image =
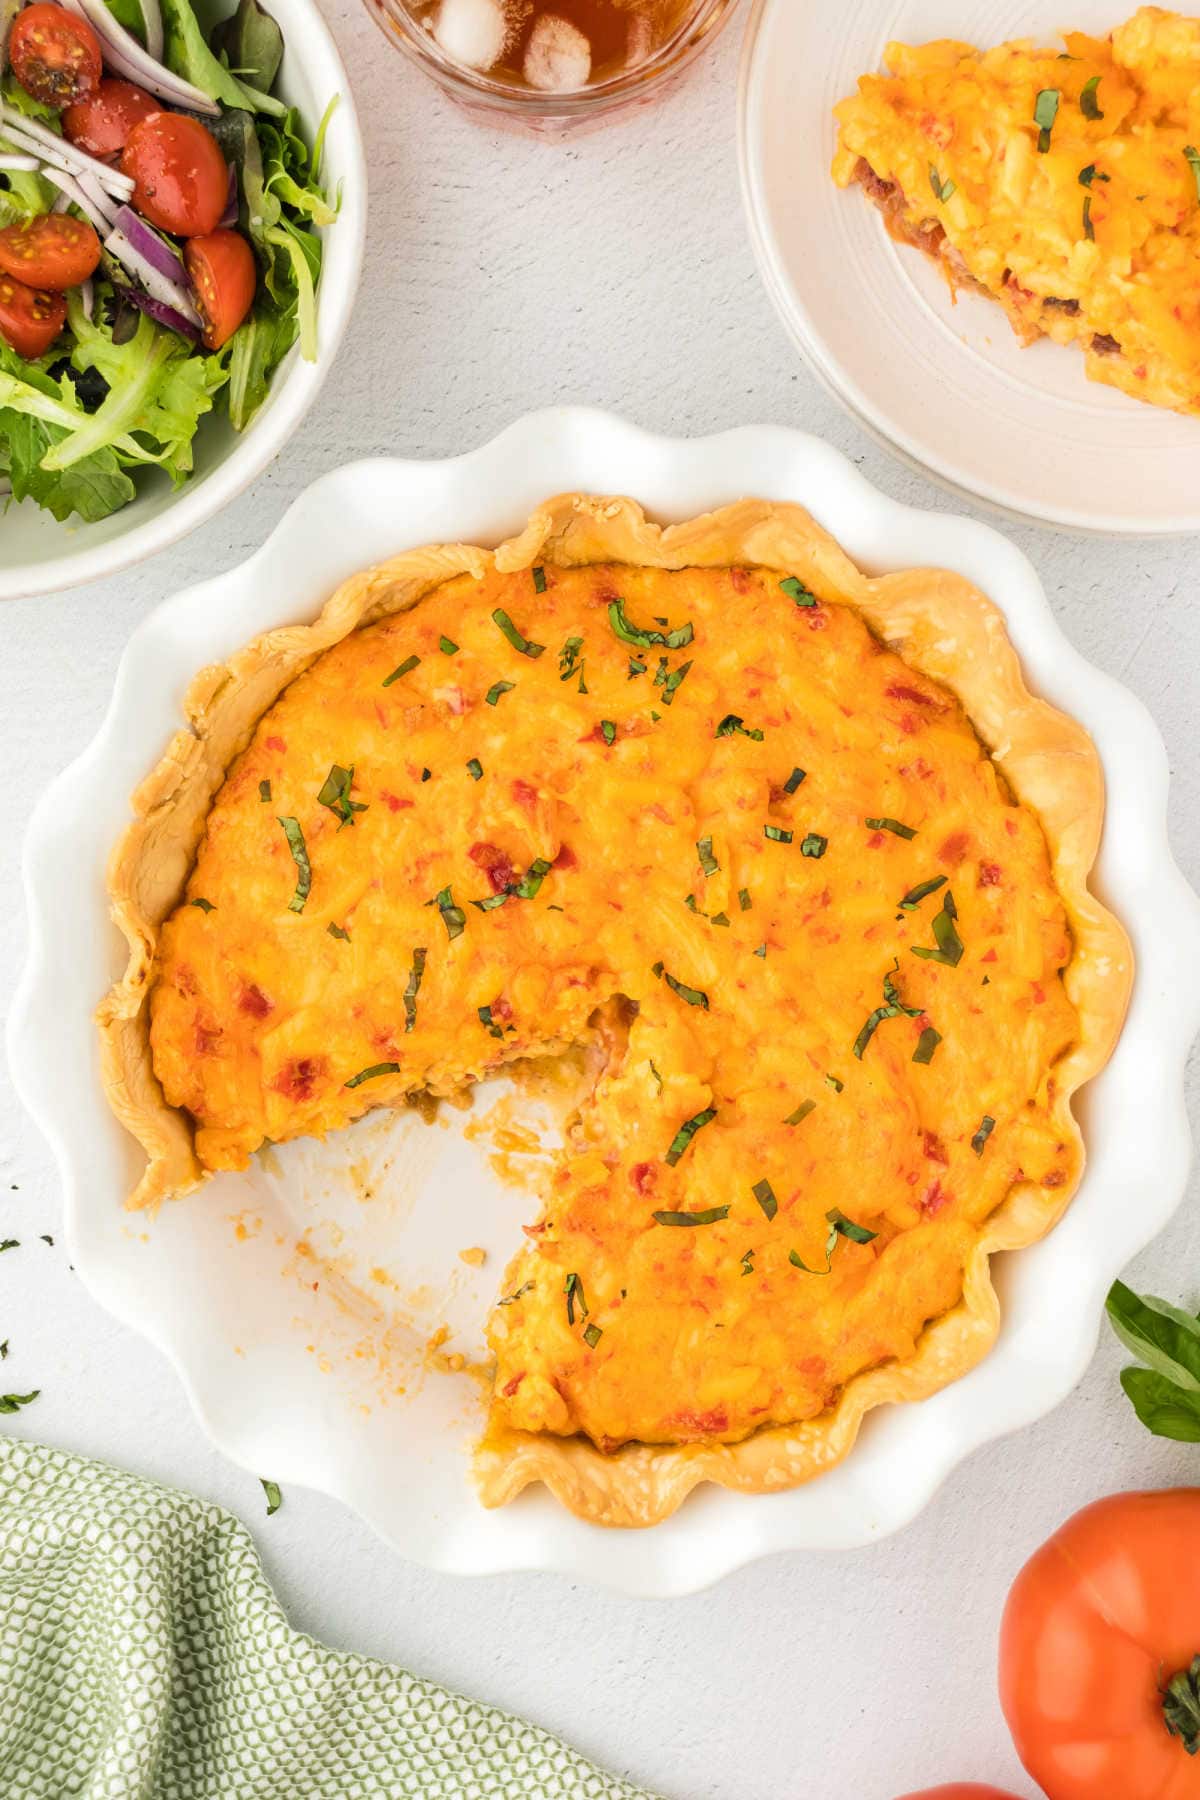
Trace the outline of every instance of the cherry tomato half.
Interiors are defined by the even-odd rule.
[[[900,1800],[1017,1800],[1017,1797],[1008,1792],[985,1784],[969,1783],[953,1783],[904,1796]]]
[[[232,336],[249,311],[255,293],[256,267],[252,251],[244,238],[231,229],[221,229],[207,235],[191,239],[185,246],[184,261],[204,324],[203,341],[208,350],[217,350]]]
[[[158,228],[185,237],[203,236],[215,230],[226,206],[229,173],[215,137],[197,120],[184,114],[153,112],[133,127],[121,157],[121,170],[135,182],[133,206]]]
[[[16,14],[9,40],[9,58],[18,81],[34,98],[51,107],[60,110],[96,91],[102,75],[101,49],[96,33],[87,21],[46,0],[37,0]]]
[[[59,335],[65,322],[66,304],[61,294],[32,288],[20,281],[0,272],[0,335],[18,355],[31,359],[42,356]]]
[[[0,272],[16,278],[33,287],[62,291],[77,285],[94,273],[101,256],[101,243],[91,223],[64,213],[40,215],[22,224],[16,224],[0,230]]]
[[[154,112],[161,111],[161,102],[142,88],[121,79],[103,78],[94,93],[70,105],[63,115],[63,129],[68,141],[92,156],[102,160],[113,159],[120,155],[134,126]]]
[[[1001,1628],[1000,1699],[1020,1758],[1050,1800],[1192,1800],[1200,1796],[1200,1573],[1200,1488],[1124,1493],[1097,1502],[1071,1517],[1026,1564],[1011,1589]]]

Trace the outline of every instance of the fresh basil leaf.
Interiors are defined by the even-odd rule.
[[[1154,1435],[1182,1442],[1200,1442],[1200,1399],[1194,1394],[1167,1380],[1154,1370],[1132,1366],[1122,1370],[1120,1377],[1122,1388],[1133,1405],[1138,1418]]]
[[[1118,1338],[1132,1354],[1169,1381],[1200,1396],[1200,1321],[1156,1296],[1140,1296],[1121,1281],[1116,1281],[1110,1290],[1106,1303],[1109,1321]]]
[[[211,40],[213,49],[235,75],[255,88],[269,93],[277,75],[284,51],[283,35],[275,21],[255,0],[240,0],[236,11],[213,30]]]

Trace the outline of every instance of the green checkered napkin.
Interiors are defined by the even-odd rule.
[[[0,1439],[0,1792],[6,1800],[398,1800],[650,1800],[643,1791],[602,1773],[553,1738],[531,1726],[384,1664],[330,1650],[291,1629],[266,1581],[248,1532],[219,1508],[103,1466],[26,1443]]]

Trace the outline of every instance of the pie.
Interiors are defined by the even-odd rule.
[[[477,1479],[490,1505],[539,1479],[581,1515],[610,1524],[651,1524],[704,1479],[756,1492],[794,1485],[844,1456],[868,1407],[933,1392],[984,1355],[999,1324],[988,1256],[1042,1236],[1068,1203],[1084,1161],[1070,1096],[1107,1058],[1124,1016],[1132,969],[1125,933],[1086,888],[1104,811],[1100,764],[1084,729],[1027,692],[998,611],[962,578],[926,569],[868,580],[801,508],[750,501],[661,530],[630,500],[571,495],[550,501],[496,551],[452,544],[410,552],[346,582],[314,623],[271,632],[192,685],[185,728],[134,797],[136,818],[114,858],[110,887],[131,960],[100,1014],[111,1103],[149,1157],[133,1206],[188,1192],[214,1170],[240,1169],[264,1142],[335,1131],[373,1108],[454,1095],[499,1068],[586,1048],[592,1073],[488,1323],[496,1373]]]
[[[984,51],[948,39],[914,47],[891,43],[884,55],[890,74],[862,76],[858,93],[835,108],[839,133],[833,176],[842,188],[858,183],[881,210],[892,236],[930,255],[953,287],[974,287],[998,301],[1025,345],[1043,336],[1083,349],[1087,376],[1141,400],[1188,413],[1200,412],[1200,70],[1200,20],[1145,6],[1106,39],[1067,32],[1065,53],[1020,40]]]

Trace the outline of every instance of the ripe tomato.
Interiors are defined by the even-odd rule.
[[[48,0],[37,0],[17,13],[9,38],[9,58],[18,81],[34,98],[51,107],[60,110],[96,91],[102,76],[102,60],[99,39],[89,23]]]
[[[161,111],[161,102],[142,88],[121,79],[103,78],[94,93],[70,105],[63,114],[63,130],[69,142],[96,158],[107,161],[120,155],[134,126],[154,112]]]
[[[191,239],[185,246],[184,261],[204,324],[203,341],[208,350],[217,350],[232,336],[247,314],[253,301],[257,274],[253,254],[245,239],[235,230],[221,229],[204,236]]]
[[[42,356],[60,334],[65,322],[66,305],[62,295],[32,288],[8,275],[0,273],[0,335],[19,356],[32,359]]]
[[[973,1783],[952,1783],[940,1787],[902,1796],[900,1800],[1017,1800],[1017,1796],[989,1785]]]
[[[93,274],[101,258],[101,243],[91,223],[64,213],[40,215],[22,224],[15,224],[0,231],[0,272],[15,277],[32,287],[62,291],[77,285]]]
[[[1001,1629],[1001,1701],[1021,1760],[1051,1800],[1193,1800],[1200,1794],[1200,1662],[1194,1662],[1200,1647],[1200,1488],[1116,1495],[1078,1512],[1028,1561],[1011,1590]]]
[[[215,229],[224,211],[228,192],[228,170],[216,139],[198,120],[186,115],[157,111],[138,122],[130,132],[121,159],[121,170],[135,182],[133,206],[158,228],[184,237],[203,236]]]

